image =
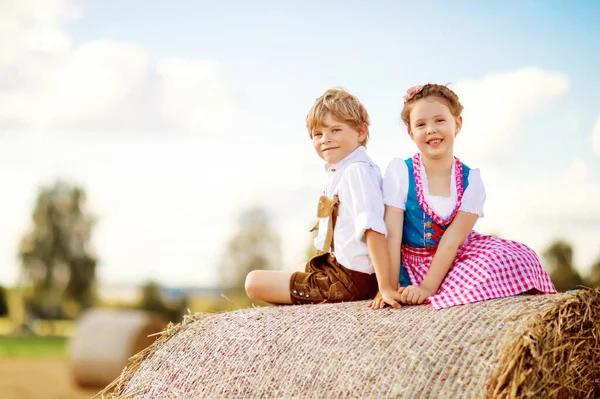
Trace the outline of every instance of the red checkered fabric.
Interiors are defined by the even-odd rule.
[[[537,254],[524,244],[487,235],[471,232],[464,244],[458,250],[454,262],[436,294],[430,297],[428,301],[436,310],[484,300],[517,295],[532,290],[536,290],[543,293],[555,293],[556,290],[548,275],[543,269]],[[402,263],[406,268],[412,283],[416,285],[420,285],[428,271],[435,252],[420,248],[415,248],[402,245]]]

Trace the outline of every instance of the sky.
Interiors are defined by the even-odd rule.
[[[584,274],[600,255],[600,29],[600,4],[593,1],[429,1],[411,2],[315,1],[291,2],[261,1],[152,1],[0,0],[0,184],[4,191],[0,217],[0,284],[13,285],[19,278],[18,242],[28,227],[38,189],[60,178],[83,186],[88,194],[88,208],[99,217],[92,240],[99,257],[98,278],[102,284],[135,283],[153,279],[167,286],[212,286],[218,282],[218,267],[228,239],[236,232],[236,218],[246,207],[264,206],[283,241],[283,270],[298,269],[310,239],[309,229],[315,224],[316,202],[324,185],[323,161],[315,154],[305,128],[305,116],[315,98],[331,86],[343,86],[358,97],[368,109],[372,121],[368,153],[383,171],[393,157],[407,158],[417,151],[400,119],[402,97],[408,87],[429,82],[449,83],[465,107],[463,129],[457,139],[455,155],[472,168],[480,168],[487,194],[485,217],[477,222],[476,229],[526,243],[540,253],[555,239],[567,239],[574,247],[576,267]]]

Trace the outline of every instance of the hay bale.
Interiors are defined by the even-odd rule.
[[[367,302],[258,308],[211,315],[201,314],[187,317],[182,324],[168,329],[152,347],[134,357],[118,379],[105,389],[103,398],[122,399],[201,397],[205,398],[232,397],[288,398],[292,397],[413,398],[479,398],[484,397],[591,398],[600,385],[600,289],[586,289],[573,294],[522,296],[493,300],[437,311],[427,306],[407,307],[397,310],[372,311],[366,308]]]
[[[78,385],[88,387],[104,387],[117,377],[126,365],[130,357],[153,344],[157,337],[151,335],[161,331],[167,326],[166,322],[146,312],[103,309],[92,309],[82,315],[78,323],[74,334],[70,341],[70,359],[74,380]]]

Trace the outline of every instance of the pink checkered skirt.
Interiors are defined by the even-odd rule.
[[[524,244],[487,235],[471,232],[464,244],[459,248],[454,262],[436,294],[430,297],[428,301],[436,310],[484,300],[517,295],[529,291],[540,293],[555,293],[556,290],[548,275],[543,269],[537,254]],[[412,283],[419,286],[424,278],[432,261],[434,252],[421,248],[415,248],[402,245],[402,263],[406,268]]]

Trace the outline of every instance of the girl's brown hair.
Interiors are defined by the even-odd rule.
[[[410,88],[407,92],[403,109],[402,108],[401,117],[406,126],[410,126],[410,113],[418,100],[427,98],[434,97],[446,105],[454,117],[459,117],[463,111],[463,107],[456,93],[444,85],[434,84],[430,83],[425,85],[421,88],[417,87]]]

